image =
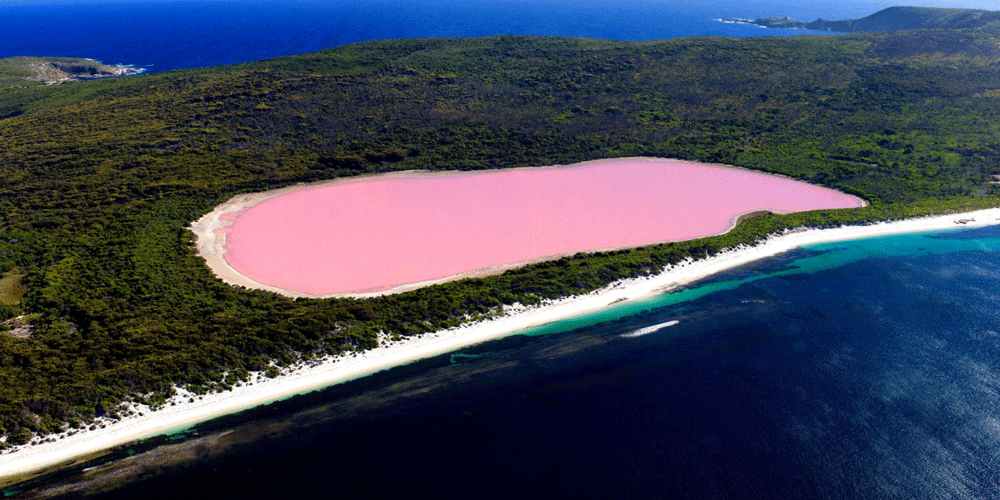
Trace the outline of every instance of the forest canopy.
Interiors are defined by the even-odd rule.
[[[790,227],[850,224],[1000,205],[1000,109],[999,32],[994,28],[756,39],[690,38],[645,42],[507,36],[464,40],[424,39],[365,42],[314,53],[247,64],[45,86],[0,88],[0,277],[7,287],[0,309],[0,434],[9,446],[121,412],[125,401],[159,404],[178,386],[197,392],[227,389],[253,371],[377,345],[379,331],[398,336],[418,335],[491,314],[504,304],[525,303],[590,291],[617,279],[651,274],[688,257],[701,257]],[[651,156],[722,163],[785,175],[858,195],[871,203],[867,208],[756,217],[723,236],[628,250],[577,255],[484,278],[468,279],[380,298],[299,300],[229,286],[216,279],[195,252],[188,224],[235,194],[324,179],[409,169],[468,170],[549,165],[624,156]]]

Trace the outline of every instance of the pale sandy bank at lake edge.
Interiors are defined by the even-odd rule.
[[[217,277],[229,284],[265,290],[292,297],[367,297],[397,293],[465,278],[485,276],[569,255],[619,249],[725,234],[742,214],[763,211],[785,213],[819,209],[864,207],[867,203],[856,197],[782,176],[728,166],[666,159],[637,157],[597,160],[569,165],[466,172],[401,172],[297,185],[277,190],[236,196],[192,224],[199,252]],[[564,187],[564,197],[538,196],[538,186],[548,183]],[[347,191],[345,185],[367,183],[367,187]],[[497,241],[485,228],[506,235]],[[544,193],[561,191],[551,185]],[[614,196],[621,200],[607,205]]]
[[[812,229],[794,230],[770,238],[756,246],[733,249],[707,259],[687,262],[650,277],[620,281],[588,294],[550,301],[533,308],[510,307],[500,317],[393,343],[353,356],[340,356],[312,366],[299,366],[274,379],[266,379],[255,373],[253,384],[245,384],[230,391],[198,397],[183,392],[173,398],[174,406],[168,405],[156,411],[143,407],[134,408],[143,415],[130,416],[116,422],[103,421],[104,428],[48,437],[54,441],[17,447],[0,454],[0,478],[14,476],[88,455],[119,445],[181,429],[199,422],[362,376],[395,366],[519,332],[529,328],[597,311],[620,302],[640,300],[741,265],[807,245],[888,235],[1000,224],[1000,208],[965,213],[822,230]]]

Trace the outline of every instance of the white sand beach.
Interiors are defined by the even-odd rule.
[[[255,374],[252,384],[244,384],[230,391],[200,397],[182,393],[161,409],[135,408],[140,414],[117,420],[100,422],[97,429],[48,437],[45,442],[17,447],[0,454],[0,477],[15,476],[119,445],[176,430],[218,416],[314,390],[402,364],[519,332],[525,329],[600,310],[614,303],[644,299],[723,271],[805,245],[897,234],[1000,224],[1000,208],[965,213],[822,230],[798,230],[775,236],[756,246],[734,249],[710,258],[675,266],[656,276],[620,281],[588,294],[553,301],[531,308],[511,307],[500,317],[385,345],[364,353],[328,359],[314,366],[300,366],[270,380]]]

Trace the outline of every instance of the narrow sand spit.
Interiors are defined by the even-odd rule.
[[[211,418],[307,392],[406,363],[519,332],[525,329],[604,309],[610,304],[643,299],[741,265],[807,245],[896,234],[993,225],[1000,224],[1000,208],[965,213],[833,229],[792,231],[772,238],[756,246],[734,249],[706,259],[675,266],[656,276],[620,281],[586,295],[570,297],[531,308],[511,308],[500,317],[385,345],[364,353],[328,359],[314,366],[299,366],[274,379],[265,379],[257,375],[252,385],[245,384],[230,391],[201,397],[183,394],[174,398],[175,405],[154,411],[141,407],[135,408],[143,415],[128,417],[116,422],[103,422],[104,428],[55,437],[55,441],[20,447],[0,455],[0,477],[14,476],[90,454],[118,445],[180,429]]]
[[[577,165],[482,172],[406,173],[302,186],[277,191],[236,197],[194,224],[200,250],[218,276],[230,283],[296,296],[324,297],[343,296],[361,297],[399,292],[456,279],[500,273],[511,268],[581,252],[603,251],[711,236],[728,232],[739,215],[759,211],[779,213],[864,206],[863,200],[830,189],[774,175],[722,166],[649,158],[630,158],[588,162]]]

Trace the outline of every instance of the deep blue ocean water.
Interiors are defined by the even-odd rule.
[[[722,17],[755,18],[783,15],[812,21],[818,17],[837,19],[860,17],[896,3],[887,0],[847,3],[828,0],[806,3],[778,0],[764,2],[651,0],[488,0],[179,0],[52,0],[48,1],[0,0],[0,58],[14,56],[66,56],[91,58],[110,64],[130,64],[146,68],[149,72],[236,63],[314,51],[362,40],[420,37],[476,37],[502,34],[574,36],[626,40],[645,40],[698,35],[712,35],[737,37],[803,35],[806,31],[771,29],[717,22]],[[985,0],[967,0],[972,6]]]
[[[102,498],[312,498],[320,496],[386,498],[758,498],[985,499],[1000,496],[1000,281],[1000,225],[991,228],[877,238],[808,247],[720,274],[679,292],[514,335],[196,427],[168,438],[157,438],[89,465],[91,477],[100,477],[105,463],[139,468],[146,479]],[[673,321],[678,323],[638,337],[635,331]]]
[[[156,438],[88,465],[88,477],[101,477],[108,464],[142,464],[145,481],[108,494],[108,498],[239,498],[355,496],[399,498],[479,497],[810,498],[996,498],[1000,491],[1000,329],[1000,230],[994,228],[939,235],[908,235],[811,247],[728,272],[676,293],[547,326],[202,425],[166,438]],[[580,36],[634,40],[694,35],[755,36],[805,33],[718,23],[720,17],[790,16],[803,19],[860,17],[890,4],[792,3],[497,1],[304,1],[0,2],[0,55],[69,55],[143,66],[155,71],[241,62],[310,51],[366,39],[426,36],[481,36],[505,33]],[[630,336],[639,329],[678,320],[677,324],[646,335]],[[79,480],[72,470],[43,484]]]

